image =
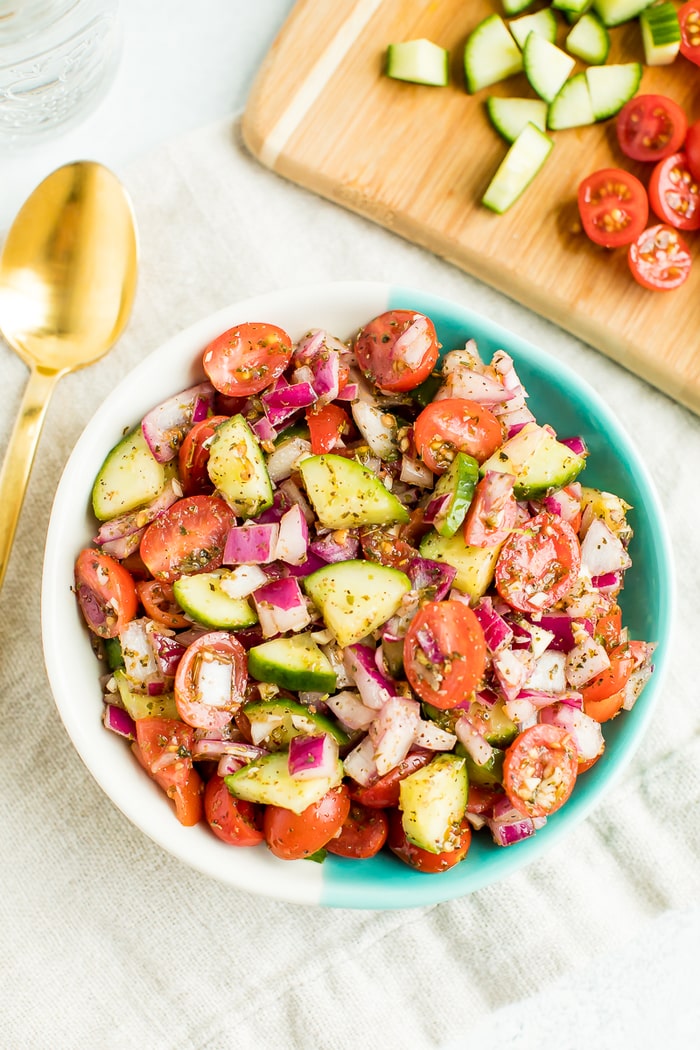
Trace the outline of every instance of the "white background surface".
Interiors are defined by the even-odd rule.
[[[243,106],[254,73],[292,5],[291,0],[122,0],[123,52],[116,78],[98,109],[78,127],[44,144],[11,152],[0,150],[0,230],[5,230],[25,197],[44,176],[61,164],[79,158],[99,159],[118,173],[155,146],[186,131],[233,113]],[[546,1044],[564,1050],[586,1047],[646,1050],[671,1040],[684,1047],[693,1044],[691,1015],[697,1016],[695,979],[700,923],[696,912],[692,922],[670,914],[645,927],[643,935],[559,981],[545,993],[501,1010],[469,1031],[460,1047],[475,1045],[524,1050]]]

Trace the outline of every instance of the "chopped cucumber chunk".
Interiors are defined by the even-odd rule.
[[[680,25],[676,9],[672,3],[667,0],[647,9],[640,15],[640,23],[646,64],[650,66],[657,66],[670,64],[674,61],[680,49],[681,37]]]
[[[544,8],[534,13],[522,16],[507,23],[518,45],[522,49],[530,32],[533,32],[555,44],[557,36],[557,20],[551,9]]]
[[[554,44],[535,33],[530,33],[525,42],[523,50],[523,64],[528,81],[536,93],[547,102],[551,102],[556,96],[575,66],[575,60]]]
[[[396,611],[403,597],[411,588],[410,580],[403,572],[371,561],[350,560],[327,565],[306,577],[303,583],[304,589],[322,614],[327,627],[334,635],[339,645],[343,647],[356,643],[388,620]]]
[[[114,679],[117,686],[120,698],[125,710],[135,720],[148,717],[158,717],[179,720],[180,718],[173,693],[165,693],[155,696],[135,692],[131,690],[128,677],[123,669],[117,669],[114,673]]]
[[[490,96],[487,100],[487,111],[490,119],[495,128],[507,142],[512,143],[529,122],[542,131],[546,131],[548,106],[544,100],[527,98]]]
[[[534,0],[502,0],[503,9],[506,15],[518,15],[533,5]]]
[[[592,66],[585,71],[595,120],[604,120],[616,114],[637,91],[642,75],[642,68],[639,63],[634,62],[605,66]]]
[[[501,214],[511,207],[524,191],[545,162],[553,146],[552,140],[532,124],[528,123],[512,144],[490,183],[482,199],[484,205],[497,213]]]
[[[164,488],[166,476],[164,466],[155,460],[144,438],[140,426],[123,437],[107,455],[94,481],[92,492],[92,506],[96,519],[106,521],[141,507],[153,500]]]
[[[640,15],[642,11],[651,5],[656,0],[594,0],[593,7],[605,25],[609,27],[618,25]]]
[[[457,570],[454,582],[454,588],[470,596],[470,604],[474,605],[486,592],[492,583],[496,564],[502,544],[485,548],[466,545],[461,530],[451,537],[442,537],[434,530],[425,535],[420,545],[420,552],[423,557],[449,564]]]
[[[592,0],[552,0],[551,7],[562,11],[569,21],[575,21],[586,12],[592,5]]]
[[[224,779],[231,794],[240,799],[260,804],[280,806],[298,814],[319,800],[332,789],[341,783],[343,774],[343,764],[339,759],[333,775],[308,778],[295,778],[288,771],[288,751],[275,751],[255,759]]]
[[[228,419],[216,429],[210,445],[210,455],[207,467],[210,479],[236,514],[245,518],[254,517],[273,504],[272,488],[263,453],[256,438],[243,416],[237,415]]]
[[[232,576],[232,570],[219,569],[211,572],[182,576],[173,583],[174,596],[185,613],[194,621],[204,626],[226,629],[236,629],[254,625],[257,621],[257,615],[245,598],[234,598],[226,593],[226,580]]]
[[[448,51],[427,39],[414,40],[390,44],[387,50],[386,61],[386,75],[394,79],[432,86],[445,86],[448,82]]]
[[[506,24],[499,15],[493,14],[484,19],[470,34],[465,45],[464,62],[467,90],[472,94],[513,74],[520,72],[524,66],[522,53]]]
[[[440,536],[452,537],[463,523],[479,479],[479,471],[478,462],[472,457],[459,451],[446,472],[439,477],[434,489],[432,499],[444,500],[433,521],[433,525]]]
[[[465,758],[454,754],[443,753],[436,756],[425,766],[400,781],[399,807],[402,812],[402,823],[407,839],[421,848],[433,853],[439,853],[455,849],[459,841],[459,830],[466,810],[468,790],[468,783]]]
[[[327,733],[341,745],[348,743],[349,737],[340,727],[334,719],[320,713],[310,706],[294,700],[286,698],[263,701],[255,701],[245,704],[242,710],[250,725],[252,741],[268,750],[278,750],[288,747],[292,738],[301,735],[311,736]]]
[[[566,50],[588,64],[595,65],[601,65],[606,62],[610,47],[610,35],[598,16],[589,11],[572,28],[566,37],[565,44]]]
[[[248,669],[251,676],[258,681],[273,683],[283,688],[292,690],[331,693],[336,689],[336,675],[327,657],[310,635],[310,631],[288,637],[276,638],[253,647],[248,651]]]
[[[585,458],[577,454],[556,439],[550,431],[533,423],[528,423],[514,436],[509,439],[488,459],[480,467],[482,475],[491,470],[515,474],[514,493],[517,499],[536,499],[545,495],[551,489],[564,487],[574,481],[585,465]]]
[[[548,127],[552,130],[560,130],[568,128],[593,124],[595,120],[587,80],[584,72],[576,74],[565,82],[562,88],[549,107],[548,118]]]
[[[408,521],[408,513],[403,505],[383,484],[380,478],[356,461],[332,454],[324,454],[305,458],[298,466],[309,498],[319,520],[328,528],[340,529]]]

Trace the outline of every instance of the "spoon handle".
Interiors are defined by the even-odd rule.
[[[0,589],[3,582],[24,497],[47,408],[56,383],[60,377],[60,372],[43,373],[36,369],[32,369],[9,441],[0,473]]]

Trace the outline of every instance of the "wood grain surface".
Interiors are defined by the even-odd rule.
[[[471,96],[466,92],[462,67],[463,42],[484,16],[502,9],[496,0],[298,0],[260,69],[243,117],[243,138],[251,153],[275,172],[369,218],[446,259],[567,330],[700,414],[700,232],[687,235],[696,264],[685,286],[670,292],[649,292],[638,286],[629,273],[625,249],[610,251],[593,246],[580,231],[575,192],[581,178],[599,167],[624,166],[647,183],[651,167],[625,159],[617,144],[613,120],[595,126],[551,133],[555,146],[546,165],[518,202],[503,217],[492,214],[479,201],[507,148],[490,124],[484,108],[487,94],[534,95],[522,74]],[[382,74],[387,44],[425,36],[451,51],[451,81],[444,89],[395,82]],[[680,56],[670,67],[645,68],[639,93],[661,92],[684,105],[690,120],[700,119],[700,69]],[[613,41],[609,62],[644,59],[637,23],[611,30]],[[567,29],[562,21],[560,44]]]

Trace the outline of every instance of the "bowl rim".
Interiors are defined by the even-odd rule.
[[[53,697],[65,728],[85,766],[116,807],[150,839],[190,867],[238,889],[295,903],[369,909],[420,907],[466,895],[530,864],[585,818],[614,784],[638,747],[650,721],[667,669],[675,606],[675,572],[668,527],[656,486],[633,442],[597,391],[569,365],[471,308],[416,288],[372,281],[337,281],[288,287],[240,300],[199,319],[155,348],[120,381],[95,410],[72,449],[56,489],[49,520],[42,577],[41,613],[44,659]],[[283,313],[305,313],[314,327],[319,306],[355,319],[354,328],[387,309],[400,308],[402,303],[426,313],[442,311],[495,337],[508,353],[554,375],[554,382],[574,387],[625,457],[625,463],[641,480],[654,524],[654,550],[665,571],[659,605],[659,645],[654,674],[634,708],[621,741],[616,741],[615,760],[598,773],[593,789],[573,798],[538,834],[518,845],[517,852],[501,848],[499,863],[469,871],[469,861],[435,877],[417,873],[389,857],[389,869],[382,858],[375,878],[368,878],[367,863],[329,857],[323,865],[278,861],[260,846],[252,880],[248,864],[225,858],[249,852],[227,847],[206,830],[193,855],[192,842],[182,832],[205,829],[183,829],[176,821],[164,794],[138,769],[137,798],[130,798],[128,784],[136,763],[124,742],[105,731],[99,718],[97,729],[106,742],[103,748],[93,726],[87,734],[74,698],[76,685],[67,670],[66,643],[73,658],[85,653],[85,638],[75,646],[75,625],[88,635],[78,615],[67,572],[79,548],[74,547],[68,559],[65,544],[69,520],[95,530],[88,508],[75,509],[75,484],[84,480],[79,463],[100,456],[98,464],[112,446],[103,444],[111,426],[117,440],[117,423],[133,425],[155,402],[147,378],[167,363],[179,363],[180,375],[189,374],[194,383],[201,377],[201,351],[219,332],[257,314],[272,322]],[[66,640],[54,629],[57,622],[69,627]]]

